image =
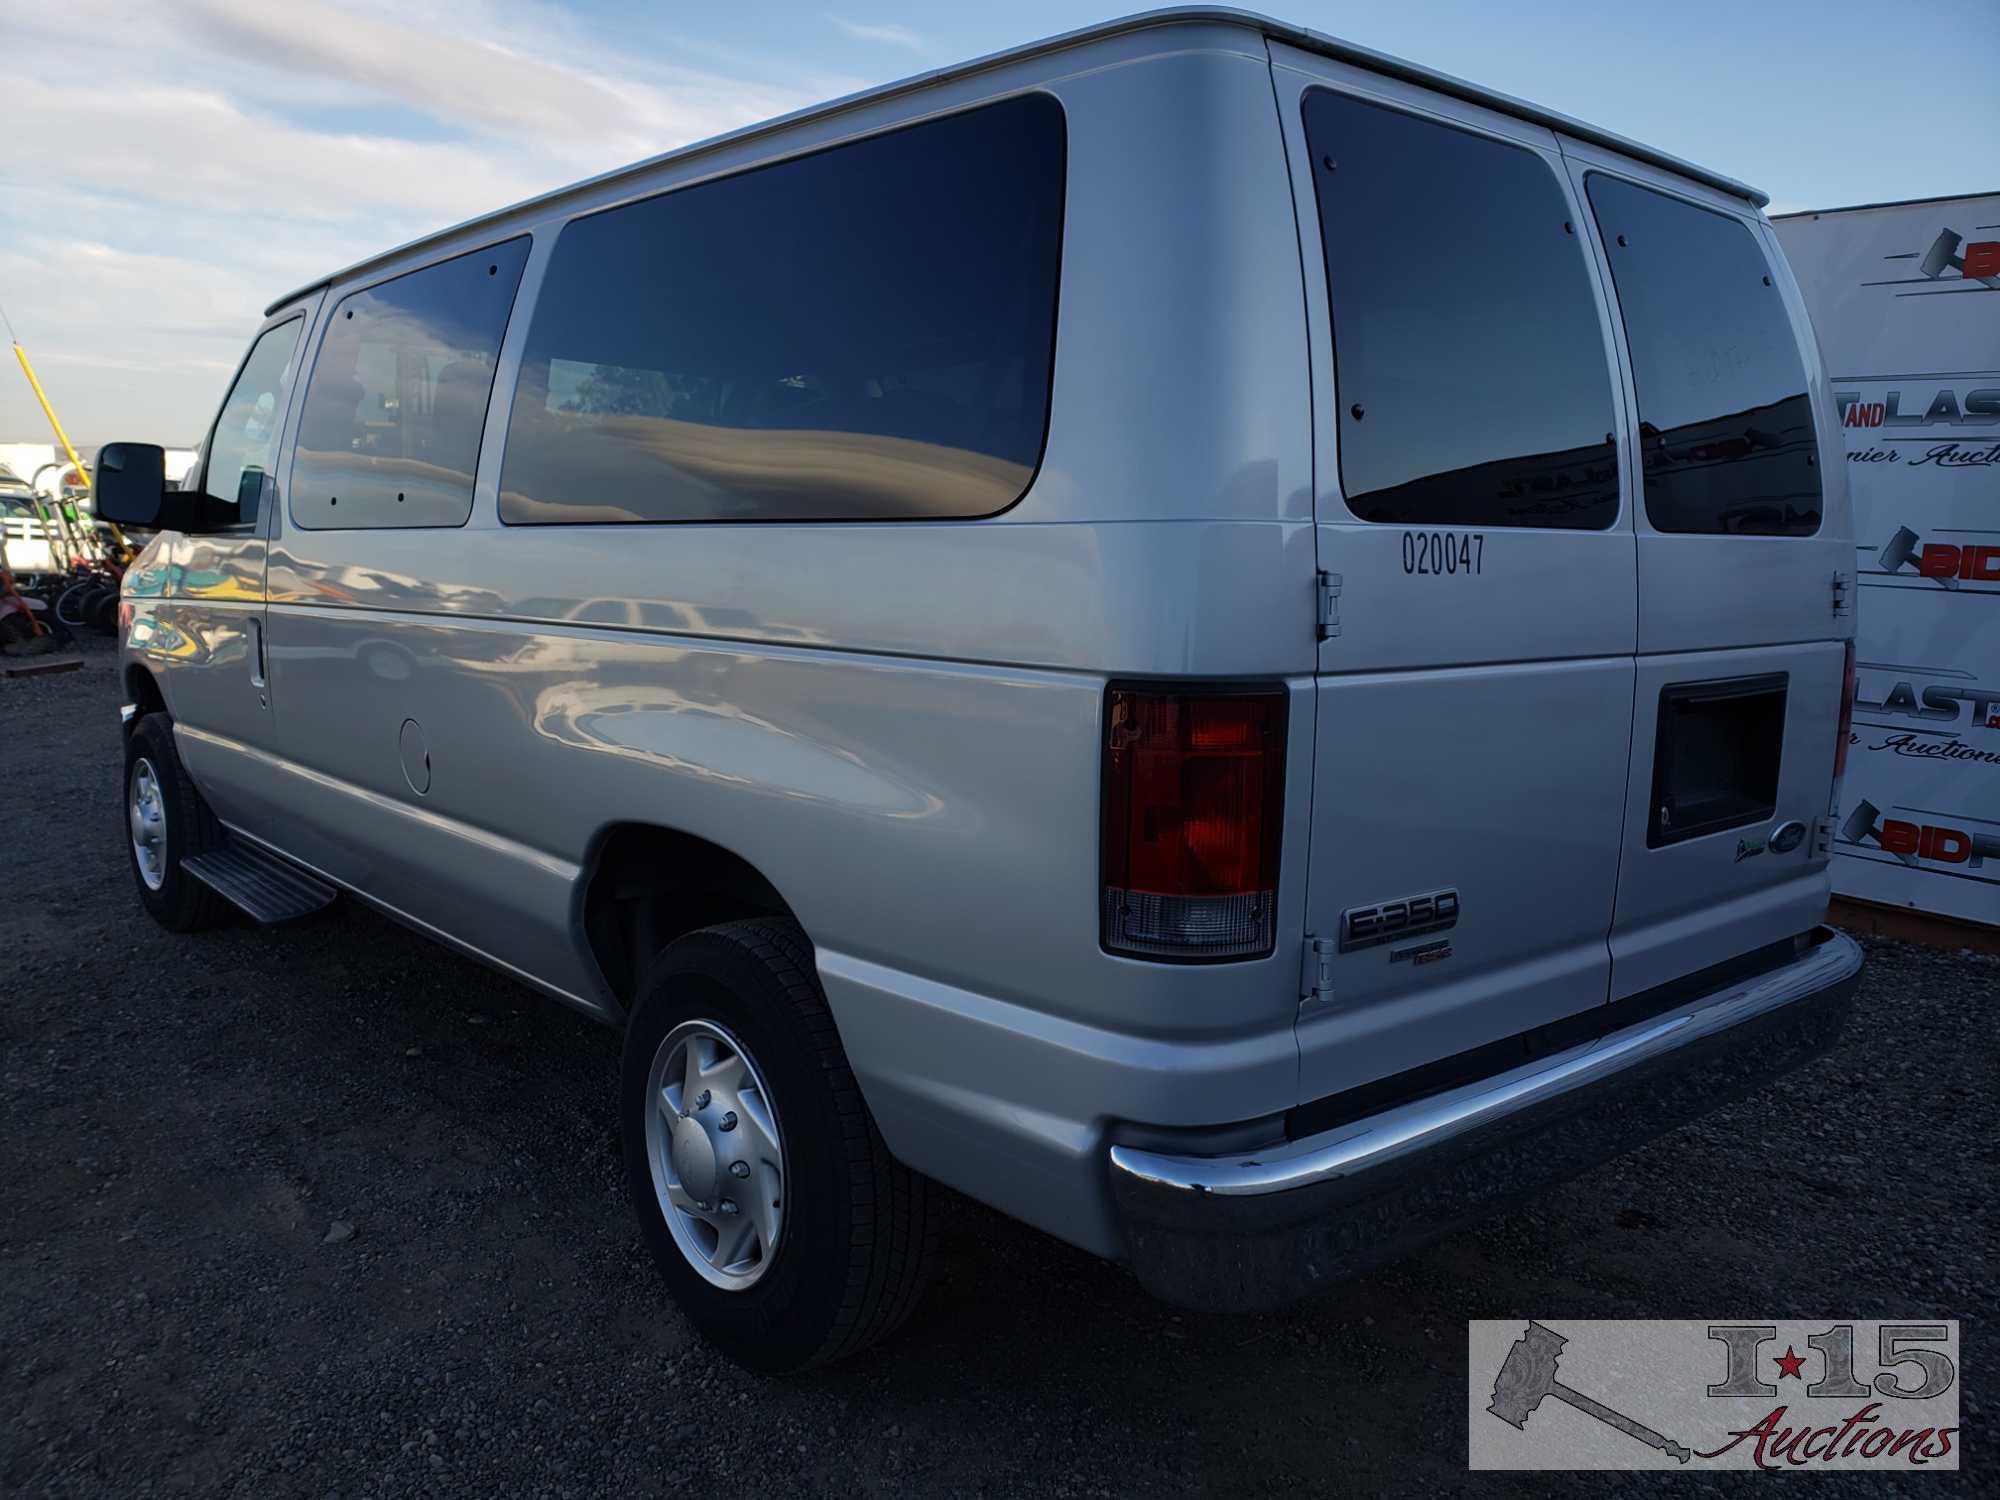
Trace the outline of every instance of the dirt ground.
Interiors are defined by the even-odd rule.
[[[1086,1495],[1308,1490],[1432,1496],[1466,1487],[1466,1319],[1480,1317],[1960,1318],[1982,1331],[2000,1314],[1991,1265],[2000,1164],[1993,1116],[2000,961],[1874,942],[1856,1021],[1840,1051],[1770,1090],[1404,1263],[1280,1315],[1241,1319],[1179,1314],[1148,1299],[1127,1274],[959,1198],[946,1204],[941,1273],[910,1327],[889,1347],[802,1379],[762,1381],[713,1357],[666,1300],[622,1198],[613,1121],[616,1036],[347,902],[301,926],[174,938],[147,921],[131,891],[121,828],[116,676],[101,644],[76,675],[0,684],[0,1495],[672,1495],[933,1492]],[[1969,1468],[1986,1467],[1984,1377],[1972,1349],[1964,1388]],[[1520,1493],[1602,1493],[1593,1476],[1529,1475]],[[1879,1492],[1867,1476],[1821,1476],[1838,1491]]]

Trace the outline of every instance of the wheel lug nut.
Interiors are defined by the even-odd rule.
[[[732,1111],[724,1113],[719,1123],[719,1129],[724,1132],[732,1131],[737,1127],[738,1121],[737,1115]]]
[[[706,1109],[711,1102],[711,1092],[704,1089],[698,1096],[695,1102],[696,1110]]]
[[[740,1179],[746,1179],[750,1174],[750,1169],[747,1161],[739,1160],[732,1163],[730,1169],[732,1175]]]
[[[720,1200],[716,1210],[725,1215],[734,1215],[740,1212],[738,1205],[732,1200]]]

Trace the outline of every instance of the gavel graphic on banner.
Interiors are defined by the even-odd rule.
[[[1555,1377],[1562,1348],[1569,1340],[1532,1320],[1523,1336],[1512,1345],[1496,1377],[1490,1413],[1523,1431],[1527,1420],[1544,1398],[1551,1396],[1659,1450],[1685,1465],[1692,1453],[1686,1446],[1655,1432],[1559,1382]]]

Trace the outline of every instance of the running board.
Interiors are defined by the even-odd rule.
[[[335,888],[279,856],[240,841],[232,840],[219,847],[183,859],[181,869],[224,897],[261,925],[270,925],[302,919],[328,907],[338,894]]]

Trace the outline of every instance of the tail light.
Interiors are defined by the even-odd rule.
[[[1833,797],[1837,804],[1840,786],[1846,768],[1852,733],[1852,725],[1857,693],[1857,671],[1854,641],[1850,639],[1845,646],[1843,689],[1838,721],[1838,730],[1833,773]]]
[[[1102,944],[1109,952],[1154,959],[1215,960],[1261,956],[1272,951],[1283,804],[1287,698],[1285,691],[1186,692],[1113,687],[1107,692],[1102,811]]]

